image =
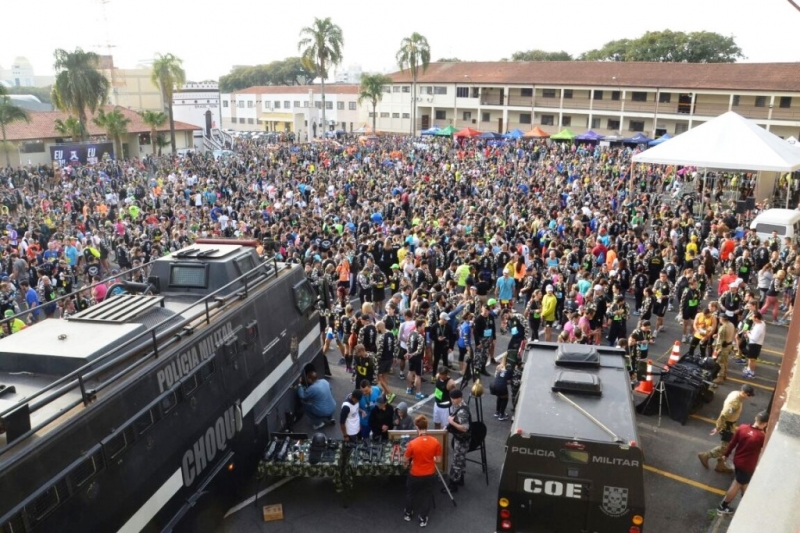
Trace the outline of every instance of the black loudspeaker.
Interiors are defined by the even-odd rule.
[[[754,197],[749,197],[745,199],[746,203],[746,209],[749,210],[754,210],[756,206],[756,202]]]
[[[736,204],[736,211],[735,209],[736,214],[744,214],[747,210],[747,205],[746,201],[737,201]]]

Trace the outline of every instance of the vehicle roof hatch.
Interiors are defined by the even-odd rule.
[[[587,395],[598,396],[602,396],[602,386],[599,377],[595,375],[581,372],[567,371],[561,371],[556,374],[552,388],[552,392],[563,392]]]
[[[557,366],[589,368],[600,368],[600,357],[596,347],[590,345],[570,344],[559,344],[556,355],[555,362]]]

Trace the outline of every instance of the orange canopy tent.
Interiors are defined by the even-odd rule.
[[[480,136],[481,132],[468,127],[461,130],[454,134],[454,137],[458,138],[465,137],[475,137]]]
[[[531,130],[525,133],[522,137],[531,138],[549,138],[550,134],[541,129],[538,125]]]

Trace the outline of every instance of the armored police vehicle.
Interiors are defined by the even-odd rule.
[[[249,475],[271,432],[288,427],[295,417],[296,399],[292,387],[307,363],[322,368],[315,294],[300,266],[262,260],[253,242],[208,239],[158,259],[151,264],[147,283],[121,283],[111,288],[108,299],[65,320],[47,319],[0,341],[0,532],[9,533],[64,531],[87,532],[171,531],[217,486],[238,473]]]
[[[641,533],[644,529],[643,453],[639,447],[629,379],[625,364],[625,352],[619,349],[570,344],[536,343],[526,348],[523,378],[500,481],[497,508],[497,532],[576,533]]]

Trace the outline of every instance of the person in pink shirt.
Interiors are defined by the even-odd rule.
[[[101,283],[97,285],[92,288],[92,297],[95,302],[99,303],[103,301],[107,293],[107,286]],[[92,284],[99,283],[101,280],[99,276],[94,276],[92,279]]]

